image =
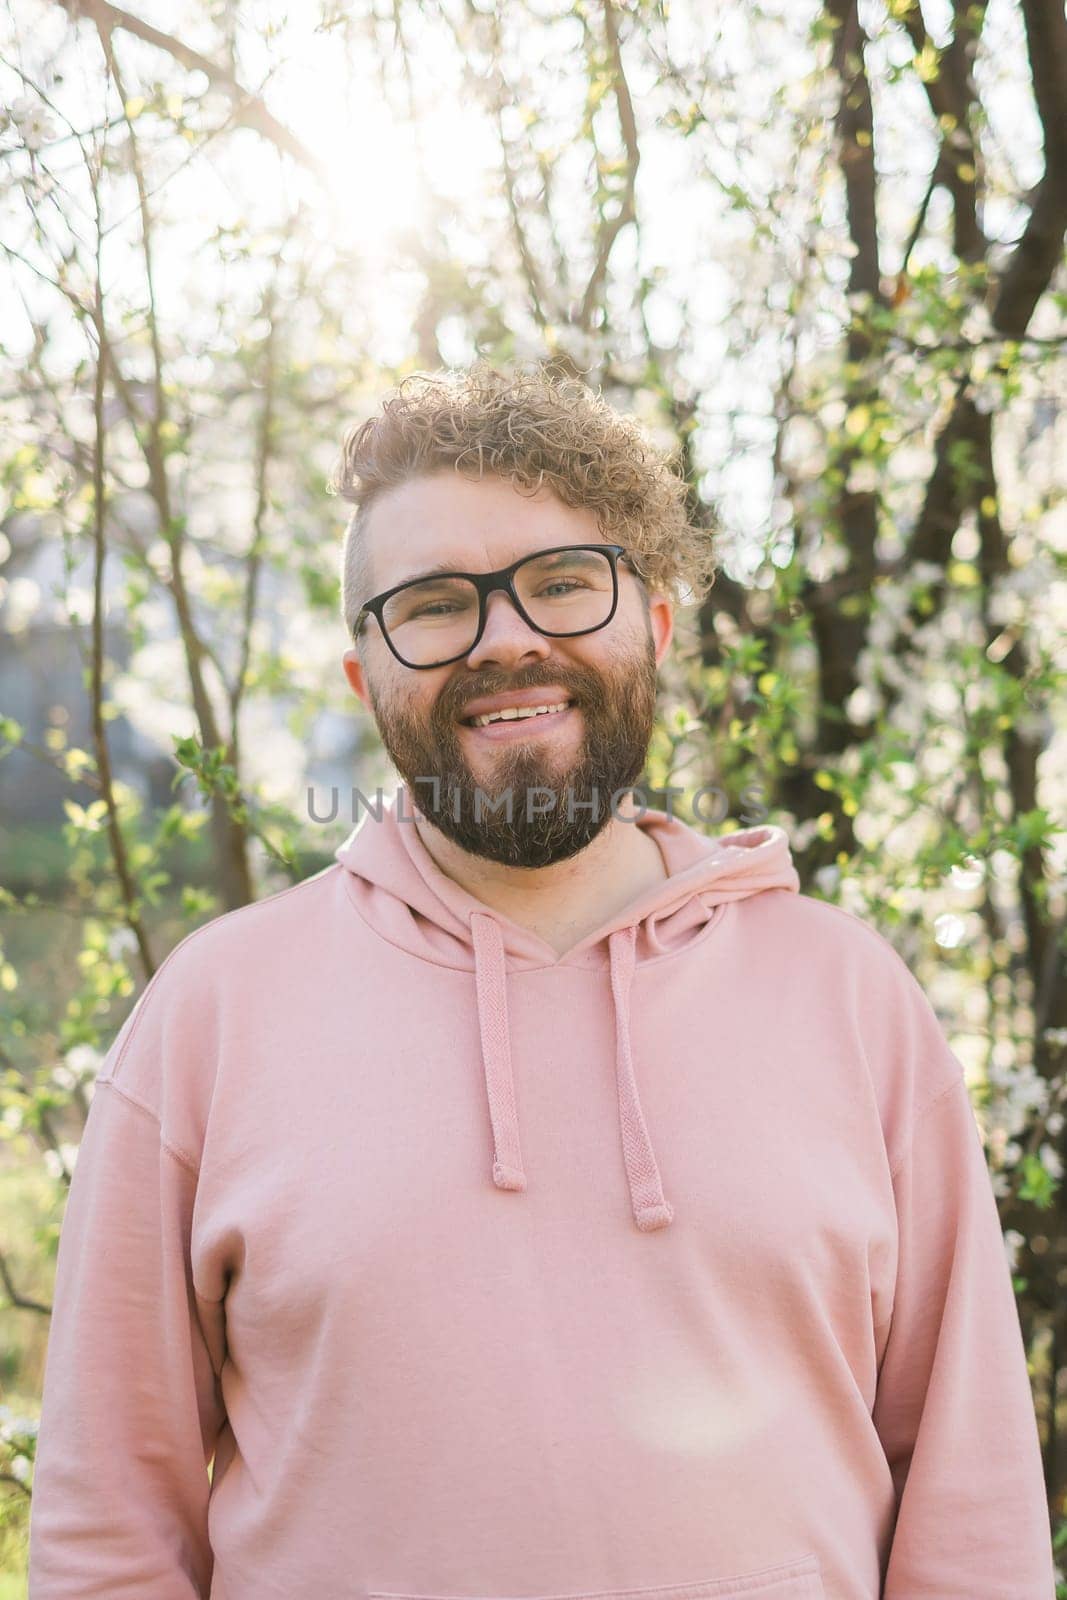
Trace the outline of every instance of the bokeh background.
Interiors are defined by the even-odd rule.
[[[138,992],[172,946],[197,924],[318,870],[351,827],[350,791],[391,785],[389,762],[342,676],[338,565],[344,508],[324,493],[342,434],[409,372],[545,361],[590,383],[676,455],[721,568],[706,602],[681,610],[644,787],[661,792],[719,787],[721,807],[696,824],[713,833],[769,818],[787,827],[805,892],[845,905],[890,937],[926,988],[966,1072],[1001,1214],[1028,1354],[1061,1573],[1067,1541],[1067,1103],[1067,275],[1067,27],[1062,0],[716,0],[512,0],[300,0],[5,0],[0,23],[0,1600],[25,1595],[25,1533],[57,1238],[97,1067]]]

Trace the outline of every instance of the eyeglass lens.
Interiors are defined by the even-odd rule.
[[[593,630],[607,622],[615,595],[611,557],[593,549],[577,549],[528,558],[514,573],[514,588],[530,622],[546,633],[563,635]],[[383,622],[398,653],[413,665],[432,665],[466,653],[474,645],[479,615],[478,588],[467,578],[443,575],[421,580],[390,597],[383,607]]]

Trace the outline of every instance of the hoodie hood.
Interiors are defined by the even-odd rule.
[[[770,823],[711,838],[666,812],[649,811],[633,822],[657,843],[668,875],[561,955],[546,941],[471,895],[439,868],[419,837],[411,792],[402,784],[391,804],[367,812],[334,854],[346,874],[346,888],[362,916],[383,938],[422,959],[472,973],[486,1092],[494,1146],[492,1179],[498,1190],[522,1192],[526,1187],[512,1073],[507,1003],[507,973],[559,965],[604,968],[614,1007],[619,1121],[622,1153],[634,1222],[642,1232],[669,1226],[675,1212],[666,1197],[638,1093],[638,1075],[630,1050],[630,995],[635,968],[643,962],[682,950],[701,936],[727,903],[777,888],[797,893],[800,886],[784,829]]]

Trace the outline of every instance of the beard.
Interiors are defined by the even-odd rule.
[[[570,858],[590,844],[611,819],[613,798],[633,787],[644,768],[656,713],[657,667],[651,630],[646,616],[646,646],[615,651],[605,672],[570,664],[542,662],[513,676],[498,672],[457,675],[449,679],[426,716],[416,715],[401,695],[378,694],[366,680],[379,731],[390,760],[409,789],[415,809],[466,853],[509,866],[539,868]],[[464,705],[473,700],[541,686],[561,686],[583,718],[583,741],[575,757],[561,756],[542,735],[486,751],[487,776],[477,780],[463,751],[459,719]]]

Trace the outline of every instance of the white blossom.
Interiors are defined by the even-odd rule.
[[[836,889],[840,878],[840,867],[834,864],[829,864],[817,870],[814,876],[815,882],[821,893],[827,896],[832,896]]]
[[[968,310],[961,327],[961,333],[965,339],[975,341],[988,337],[994,332],[989,309],[983,302],[977,302]]]
[[[1030,558],[1022,565],[1012,571],[1005,580],[1013,591],[1025,599],[1033,599],[1045,594],[1056,578],[1057,570],[1053,560],[1047,552],[1042,551]]]
[[[984,384],[975,390],[973,396],[973,402],[976,410],[983,414],[989,414],[994,410],[1000,397],[998,389],[992,385]]]
[[[1017,714],[1015,721],[1015,728],[1020,737],[1035,744],[1040,743],[1044,748],[1051,740],[1055,731],[1052,719],[1047,712],[1028,711]]]
[[[912,680],[911,676],[904,668],[896,657],[887,655],[880,664],[880,676],[882,681],[890,687],[900,690],[905,688]]]
[[[988,613],[991,621],[999,627],[1003,627],[1020,618],[1023,610],[1021,598],[1015,594],[998,579],[994,581],[988,601]]]
[[[25,95],[14,100],[9,108],[7,121],[14,127],[28,150],[35,151],[55,137],[55,126],[47,111],[36,96]]]
[[[27,177],[25,184],[26,191],[32,200],[41,201],[48,197],[57,187],[56,180],[49,175],[39,171]]]
[[[119,960],[124,954],[135,951],[138,947],[136,935],[132,929],[127,926],[120,926],[113,931],[109,937],[107,947],[109,957],[113,960]]]
[[[877,465],[869,459],[864,459],[854,463],[849,472],[846,487],[851,493],[872,493],[878,490],[880,483],[880,474]]]
[[[44,1164],[51,1177],[58,1179],[62,1177],[64,1173],[73,1173],[77,1161],[79,1146],[73,1143],[61,1143],[58,1150],[48,1149],[44,1152]]]
[[[868,628],[868,639],[872,655],[888,650],[897,632],[896,625],[892,618],[878,609],[871,618]]]
[[[809,818],[790,829],[790,835],[794,853],[800,854],[807,849],[814,839],[818,828],[818,818]]]
[[[1051,1145],[1042,1144],[1038,1153],[1038,1157],[1042,1165],[1052,1178],[1057,1180],[1063,1176],[1063,1164],[1060,1155]]]
[[[72,1088],[79,1083],[96,1077],[103,1061],[102,1054],[91,1045],[72,1045],[62,1060],[61,1066],[54,1067],[53,1074],[54,1081],[62,1088]]]

